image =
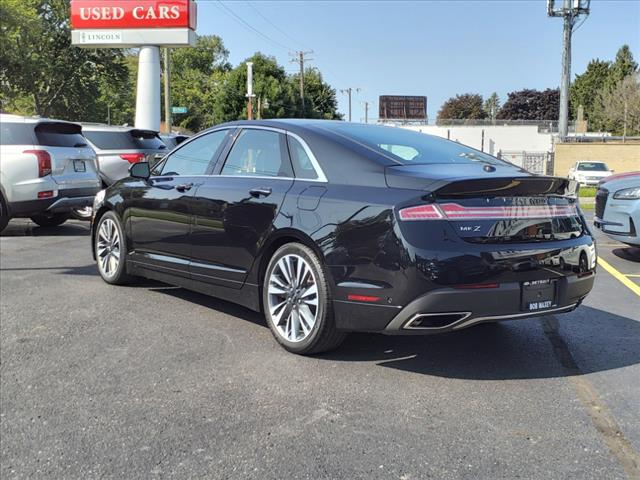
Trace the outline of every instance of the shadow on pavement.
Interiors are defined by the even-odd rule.
[[[583,305],[579,310],[580,315],[558,316],[556,332],[549,332],[549,317],[492,324],[480,325],[456,332],[438,335],[409,337],[368,334],[352,334],[338,350],[320,357],[328,360],[377,362],[381,366],[422,374],[451,378],[478,380],[495,380],[549,378],[611,370],[640,363],[640,322]],[[563,338],[573,338],[576,334],[589,337],[583,340],[589,350],[589,365],[580,365],[580,371],[573,371],[558,361],[558,349],[566,349],[565,355],[572,355]],[[547,339],[539,337],[532,328],[518,328],[518,322],[537,322],[541,324]],[[573,328],[571,335],[565,332],[568,326]],[[558,338],[561,345],[555,345]]]
[[[617,248],[612,251],[614,255],[625,260],[631,261],[633,262],[640,263],[640,247],[627,247],[625,248]]]
[[[72,236],[85,236],[90,235],[89,222],[71,221],[56,227],[41,227],[29,221],[11,221],[0,236],[5,237],[47,236],[57,237]]]
[[[0,271],[4,272],[37,271],[52,271],[59,270],[58,274],[71,275],[79,275],[94,276],[98,274],[98,270],[96,264],[91,264],[83,266],[72,266],[50,267],[35,267],[13,268],[0,268]]]

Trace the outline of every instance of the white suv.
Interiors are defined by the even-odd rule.
[[[40,226],[56,226],[62,224],[70,217],[72,210],[92,205],[93,198],[102,186],[96,168],[96,156],[81,133],[81,126],[73,123],[42,118],[0,114],[0,232],[4,229],[11,218],[20,217],[30,218]]]

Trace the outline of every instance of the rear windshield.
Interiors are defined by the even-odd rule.
[[[98,148],[104,150],[136,150],[140,149],[159,150],[166,149],[166,146],[155,132],[142,130],[132,130],[128,131],[84,131],[84,135]]]
[[[352,139],[384,155],[397,163],[406,165],[417,164],[452,163],[467,163],[477,162],[496,165],[506,165],[506,163],[494,157],[479,151],[451,141],[402,128],[342,123],[336,123],[326,127],[329,130]]]
[[[2,122],[0,125],[0,143],[3,145],[34,145],[33,130],[33,123],[30,124],[26,123],[16,123]]]
[[[582,163],[578,164],[578,168],[577,169],[581,171],[608,171],[608,167],[604,163],[598,162],[590,162],[586,163]]]
[[[87,143],[81,132],[81,128],[79,125],[63,123],[40,123],[35,128],[35,132],[38,144],[43,146],[60,147],[86,147]]]

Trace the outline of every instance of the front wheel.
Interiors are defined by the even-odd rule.
[[[42,227],[55,227],[63,224],[69,219],[70,215],[69,213],[60,213],[58,214],[39,214],[31,217],[31,220],[38,225]]]
[[[105,282],[118,285],[128,282],[131,278],[126,272],[125,257],[126,259],[126,243],[120,221],[116,214],[112,212],[106,212],[99,220],[96,226],[94,243],[95,254],[98,266],[99,272]]]
[[[319,353],[334,349],[341,344],[347,334],[337,331],[335,325],[330,294],[324,269],[316,254],[310,248],[298,243],[289,243],[279,248],[272,257],[266,270],[263,285],[263,300],[264,312],[271,331],[278,342],[288,351],[299,354],[308,354]]]

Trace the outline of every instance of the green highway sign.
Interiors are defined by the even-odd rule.
[[[176,106],[172,107],[172,114],[185,114],[188,112],[188,108],[186,107],[174,107]]]

